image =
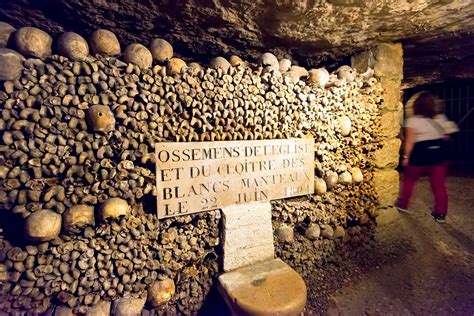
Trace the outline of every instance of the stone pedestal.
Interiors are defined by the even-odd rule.
[[[225,272],[229,271],[261,261],[273,259],[274,255],[273,234],[271,219],[271,204],[268,202],[257,202],[241,205],[235,205],[222,208],[223,226],[223,268]]]
[[[300,275],[280,259],[274,259],[273,231],[271,220],[271,204],[267,202],[256,202],[243,205],[237,205],[222,208],[223,220],[223,267],[226,272],[219,277],[219,289],[231,311],[235,315],[299,315],[303,310],[306,303],[306,286]]]
[[[307,293],[305,284],[301,276],[285,263],[279,259],[273,259],[229,272],[224,274],[219,277],[219,289],[231,310],[234,315],[299,315],[304,309],[306,302]]]

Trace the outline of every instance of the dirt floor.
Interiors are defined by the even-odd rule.
[[[319,297],[319,312],[315,310],[318,306],[311,306],[306,314],[352,315],[474,315],[474,178],[450,178],[448,182],[449,208],[447,223],[441,225],[430,217],[432,198],[428,180],[423,180],[417,185],[410,208],[414,214],[401,214],[396,222],[379,228],[376,237],[376,244],[342,264],[338,276],[339,282],[328,284],[327,292],[321,283],[313,288],[319,288],[319,293],[308,293]],[[332,277],[327,275],[315,276],[314,282],[325,282]],[[346,274],[346,279],[340,276]]]

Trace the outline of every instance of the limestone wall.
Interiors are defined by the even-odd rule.
[[[398,215],[397,211],[393,207],[398,196],[399,188],[399,173],[394,169],[398,166],[400,151],[401,141],[399,137],[401,124],[403,119],[403,106],[401,102],[401,81],[403,78],[403,56],[401,44],[381,44],[371,50],[352,57],[352,63],[354,68],[360,71],[364,71],[369,65],[374,67],[375,75],[381,84],[383,91],[383,97],[384,101],[380,106],[380,136],[379,148],[373,153],[374,163],[376,168],[374,174],[374,187],[378,198],[377,220],[379,224],[385,224],[394,220]]]
[[[374,227],[378,208],[390,205],[395,194],[395,157],[390,158],[383,152],[392,152],[397,146],[398,107],[386,100],[396,99],[391,89],[400,79],[386,74],[388,70],[358,72],[347,66],[340,68],[321,83],[322,70],[309,72],[300,66],[286,69],[270,65],[265,57],[256,65],[230,58],[233,66],[219,59],[211,61],[209,69],[174,60],[139,66],[129,51],[126,64],[121,57],[88,56],[76,61],[57,55],[21,61],[19,77],[3,82],[0,93],[2,138],[0,146],[0,163],[2,218],[0,249],[0,311],[22,310],[45,311],[53,304],[78,312],[86,312],[92,307],[119,308],[124,304],[142,309],[148,296],[145,308],[187,313],[198,310],[220,268],[219,210],[158,221],[156,216],[155,189],[154,143],[168,141],[209,141],[282,138],[311,136],[315,138],[315,183],[317,195],[273,202],[272,212],[277,254],[304,275],[321,264],[341,244],[357,245],[369,240]],[[397,46],[380,46],[376,56],[382,58]],[[135,298],[123,304],[122,298]]]

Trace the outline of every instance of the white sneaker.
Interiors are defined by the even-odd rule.
[[[407,213],[409,213],[410,214],[414,212],[407,209],[397,206],[394,207],[400,212]]]
[[[446,223],[445,215],[436,214],[432,214],[433,219],[439,223]]]

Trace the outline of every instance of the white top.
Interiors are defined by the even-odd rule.
[[[414,131],[414,142],[418,142],[443,138],[446,133],[444,131],[444,127],[449,121],[444,114],[439,114],[432,119],[421,116],[414,116],[407,119],[405,123],[405,128],[412,128]]]

